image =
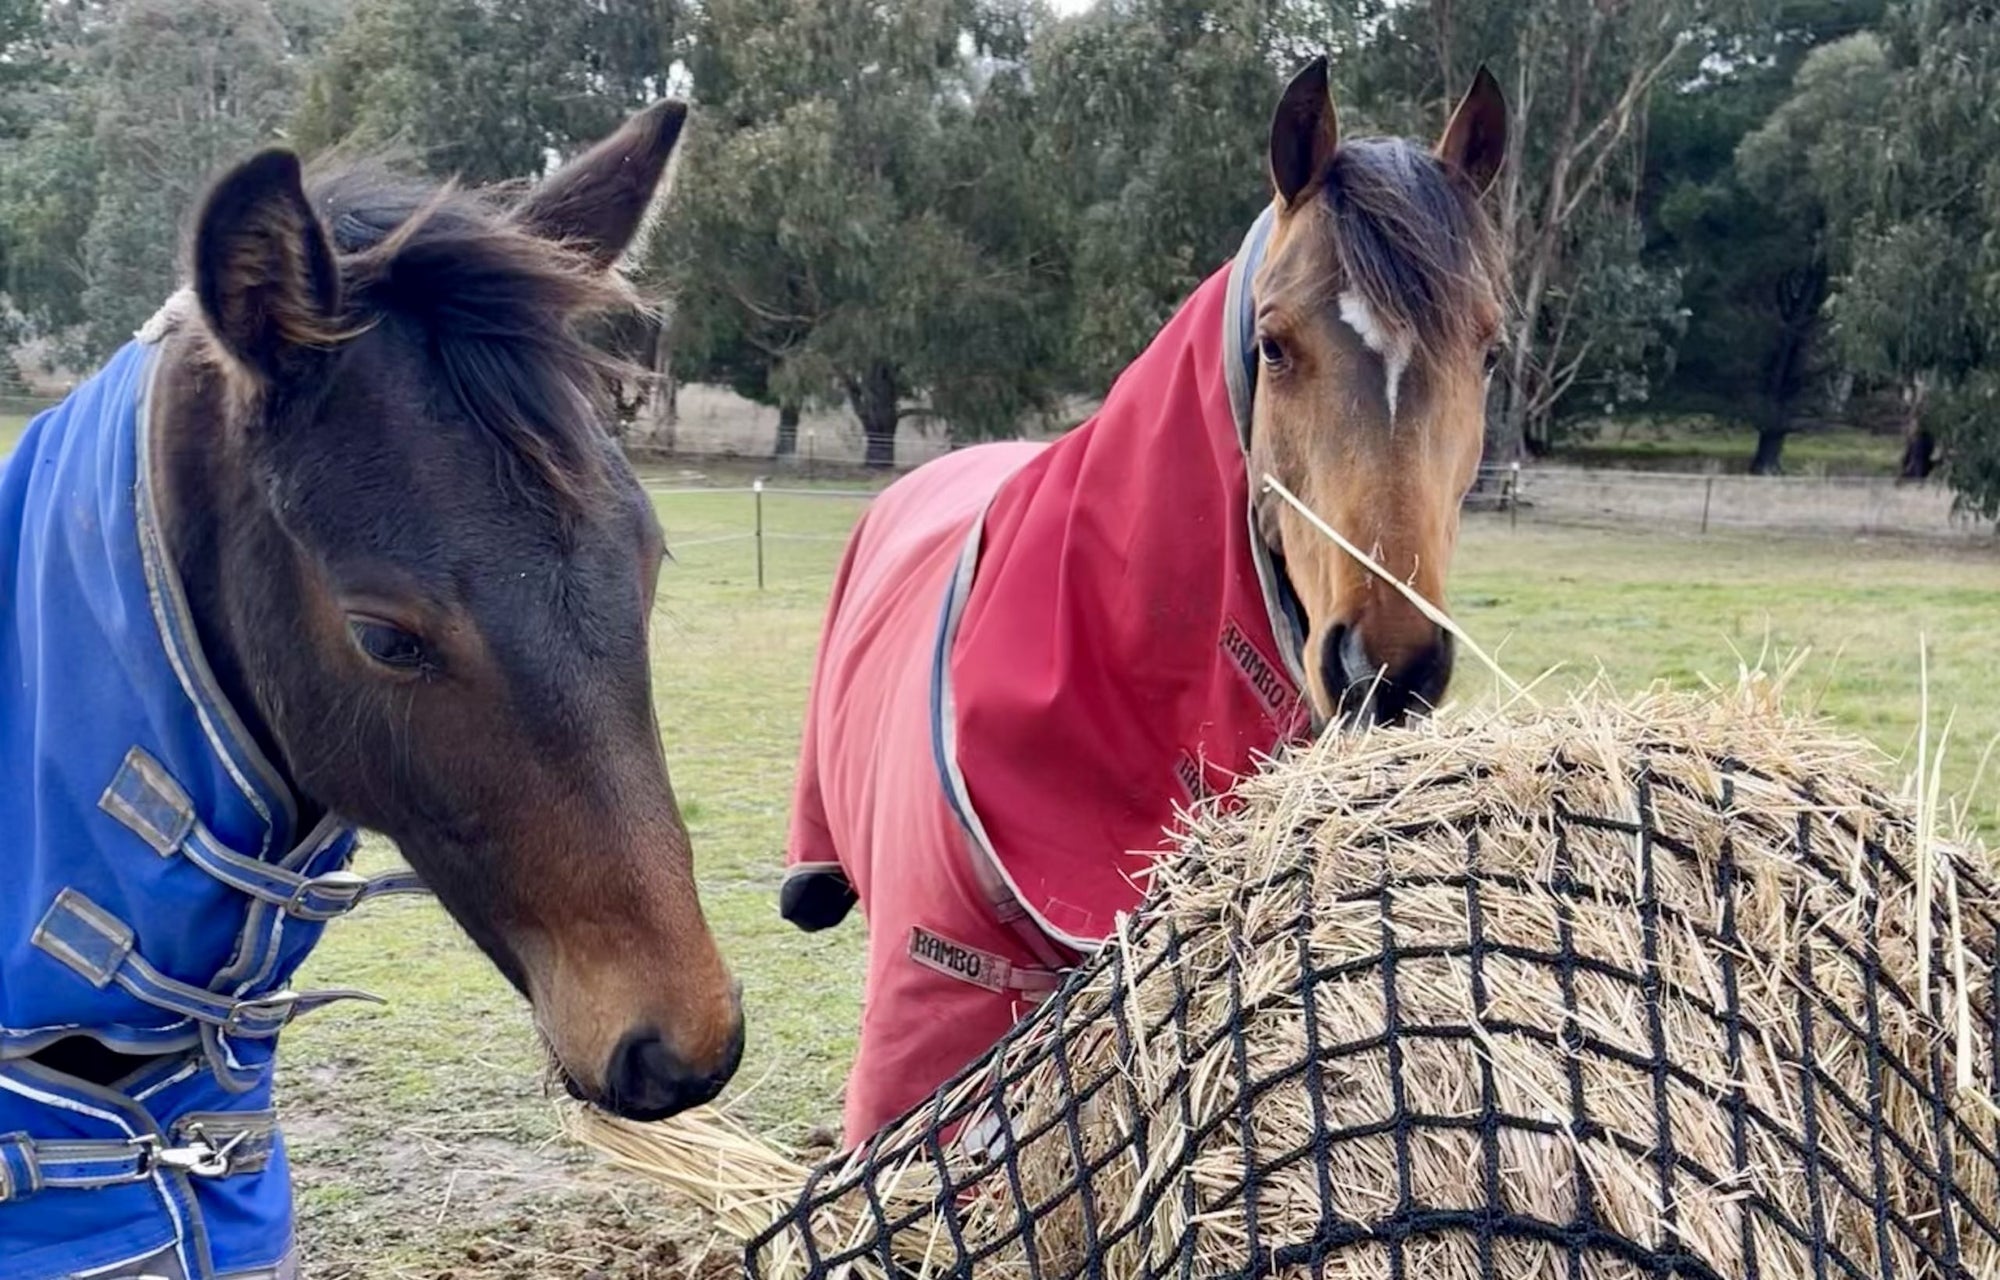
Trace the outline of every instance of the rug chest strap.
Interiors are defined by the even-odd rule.
[[[966,853],[980,891],[995,918],[1021,941],[1043,966],[1055,972],[1066,971],[1076,965],[1076,957],[1067,954],[1049,939],[1016,896],[991,859],[973,837],[966,840]]]
[[[426,890],[413,871],[401,870],[370,877],[343,868],[310,877],[233,850],[198,821],[191,798],[158,761],[141,748],[133,747],[99,801],[99,807],[134,833],[162,857],[184,856],[216,880],[300,919],[322,921],[344,914],[372,898],[395,894],[422,894]]]
[[[134,1139],[36,1139],[24,1133],[0,1134],[0,1205],[21,1201],[46,1190],[86,1190],[147,1181],[160,1169],[208,1179],[256,1172],[268,1166],[275,1126],[270,1111],[237,1115],[219,1114],[186,1117],[176,1124],[168,1142],[149,1135]]]
[[[347,988],[303,992],[281,991],[241,999],[176,980],[158,970],[137,952],[134,929],[73,887],[61,890],[33,933],[32,944],[99,988],[115,983],[137,999],[233,1035],[254,1038],[272,1038],[295,1017],[338,1000],[360,999],[379,1004],[384,1002],[372,993]]]

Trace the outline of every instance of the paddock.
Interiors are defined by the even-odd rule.
[[[389,1006],[303,1020],[288,1034],[281,1078],[307,1257],[322,1280],[657,1277],[728,1273],[729,1249],[705,1257],[710,1238],[695,1216],[664,1210],[659,1192],[603,1168],[562,1141],[522,1004],[433,902],[379,902],[328,934],[300,981],[364,986],[389,996]],[[1733,679],[1739,661],[1811,647],[1799,689],[1815,692],[1838,723],[1899,754],[1912,743],[1920,706],[1919,645],[1927,642],[1934,729],[1954,709],[1944,786],[1963,795],[2000,728],[2000,653],[1990,640],[2000,561],[1990,550],[1887,541],[1816,541],[1557,524],[1484,513],[1468,519],[1452,589],[1457,617],[1517,675],[1575,684],[1601,669],[1618,687]],[[831,492],[765,492],[765,586],[757,587],[751,496],[739,478],[657,469],[647,476],[676,554],[663,579],[654,642],[656,696],[674,782],[694,839],[703,898],[720,941],[744,980],[751,1027],[748,1058],[729,1097],[752,1127],[793,1144],[836,1122],[861,985],[860,921],[804,936],[778,918],[775,903],[790,775],[826,591],[846,531],[866,500]],[[2000,829],[1999,758],[1970,802],[1989,841]],[[1455,692],[1465,698],[1491,696],[1490,681],[1468,662]],[[395,855],[371,841],[364,861],[386,866]]]

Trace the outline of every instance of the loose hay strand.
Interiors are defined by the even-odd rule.
[[[1401,594],[1430,621],[1451,635],[1477,657],[1502,683],[1515,698],[1533,700],[1526,689],[1516,681],[1457,623],[1408,584],[1387,571],[1371,556],[1342,535],[1274,477],[1267,473],[1262,478],[1263,484],[1295,509],[1320,532],[1380,579],[1388,583]]]
[[[1976,1066],[1973,1015],[1971,1009],[1967,951],[1956,871],[1947,862],[1945,870],[1951,941],[1950,961],[1953,978],[1953,1026],[1956,1036],[1956,1067],[1955,1086],[1962,1091],[1974,1089],[1976,1082]]]

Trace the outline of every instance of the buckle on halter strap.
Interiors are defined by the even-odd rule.
[[[287,989],[255,997],[244,998],[233,1005],[218,1028],[225,1033],[251,1037],[272,1035],[296,1015],[300,994]]]

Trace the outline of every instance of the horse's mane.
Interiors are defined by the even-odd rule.
[[[377,160],[357,160],[321,167],[308,178],[308,194],[330,233],[340,266],[348,332],[393,316],[416,324],[460,409],[561,497],[575,501],[585,480],[604,465],[604,398],[612,379],[631,372],[578,331],[581,318],[630,305],[634,300],[624,276],[521,225],[502,196],[410,179]]]
[[[1357,290],[1375,314],[1411,338],[1419,355],[1429,356],[1479,338],[1473,327],[1503,304],[1506,270],[1499,238],[1471,192],[1426,150],[1400,138],[1371,138],[1342,143],[1323,181],[1320,203],[1326,215],[1316,223],[1340,269],[1334,288]]]

